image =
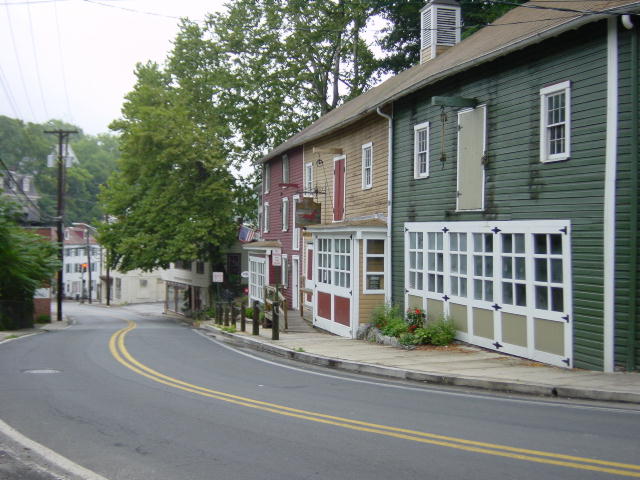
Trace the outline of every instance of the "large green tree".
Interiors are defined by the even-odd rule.
[[[229,244],[238,231],[232,217],[236,210],[234,198],[235,179],[229,171],[229,165],[216,132],[216,127],[200,123],[198,107],[184,91],[176,87],[171,76],[156,64],[149,62],[136,68],[137,82],[133,90],[126,96],[121,119],[113,122],[111,128],[120,133],[121,156],[117,170],[111,177],[100,196],[110,221],[101,226],[100,242],[110,249],[111,264],[124,271],[139,268],[146,270],[163,267],[176,260],[215,259],[217,252]]]
[[[70,143],[77,157],[77,163],[66,170],[65,211],[65,223],[78,222],[94,223],[103,217],[97,197],[100,185],[104,183],[115,167],[115,162],[119,155],[118,140],[115,136],[108,134],[93,136],[84,134],[80,128],[55,120],[42,124],[28,123],[0,115],[0,157],[9,169],[21,173],[34,175],[36,187],[40,196],[39,205],[45,223],[50,222],[57,213],[57,168],[47,168],[47,155],[57,151],[57,137],[45,134],[45,130],[65,129],[76,130],[80,133],[70,136]],[[0,174],[6,174],[0,167]]]
[[[36,289],[48,282],[59,267],[59,263],[56,246],[49,241],[40,236],[26,231],[19,227],[17,223],[18,216],[16,208],[0,196],[0,265],[2,265],[2,275],[0,275],[0,329],[13,329],[29,327],[33,325],[32,309],[32,300]]]

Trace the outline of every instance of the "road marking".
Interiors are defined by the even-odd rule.
[[[161,384],[184,391],[238,405],[300,419],[371,433],[423,443],[447,447],[467,451],[577,469],[601,472],[623,476],[640,478],[640,465],[602,460],[521,448],[476,441],[366,422],[299,409],[231,394],[191,384],[158,372],[136,360],[127,350],[124,341],[126,335],[138,326],[135,322],[129,321],[128,326],[113,334],[109,342],[109,349],[114,358],[122,365],[140,375]]]

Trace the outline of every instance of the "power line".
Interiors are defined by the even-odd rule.
[[[3,72],[1,64],[0,65],[0,83],[1,83],[9,104],[14,113],[15,118],[20,118],[23,116],[19,112],[16,101],[12,94],[10,87]]]
[[[0,163],[6,172],[9,178],[18,189],[20,192],[16,192],[11,186],[11,182],[9,183],[9,187],[16,196],[16,198],[20,198],[17,193],[20,193],[34,209],[39,215],[43,217],[47,217],[50,219],[54,219],[56,218],[41,211],[40,207],[32,201],[30,197],[26,193],[20,184],[15,178],[12,171],[10,170],[1,157],[0,158]]]
[[[66,79],[66,74],[65,70],[61,37],[60,29],[60,25],[57,7],[57,2],[54,2],[54,8],[57,37],[59,50],[61,73],[63,87],[67,109],[67,111],[71,121],[73,121],[73,115],[71,110],[68,91]]]
[[[30,32],[31,42],[35,65],[36,71],[36,77],[39,89],[42,104],[46,120],[49,117],[46,105],[44,93],[43,91],[38,57],[35,42],[31,12],[30,6],[27,3],[27,8],[29,28]]]

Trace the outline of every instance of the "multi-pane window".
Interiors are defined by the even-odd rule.
[[[409,288],[416,290],[423,290],[423,258],[424,254],[423,243],[423,232],[409,232]]]
[[[501,274],[502,282],[502,302],[509,305],[526,306],[527,304],[526,279],[527,281],[526,271],[525,234],[502,234],[502,247],[501,256],[502,270]]]
[[[350,246],[350,240],[345,238],[346,239],[334,239],[334,285],[346,288],[350,288],[351,257]]]
[[[443,241],[443,233],[439,232],[429,232],[427,235],[427,266],[426,270],[427,276],[427,291],[434,293],[443,293],[444,289],[444,264]]]
[[[320,283],[331,284],[331,267],[332,263],[331,261],[332,257],[331,253],[332,249],[332,239],[326,239],[318,239],[318,251],[317,281]]]
[[[362,189],[368,189],[372,187],[372,164],[373,160],[372,153],[372,143],[369,143],[362,146]]]
[[[489,233],[473,233],[473,273],[474,299],[478,300],[493,301],[493,277],[494,273],[493,238],[493,234]]]
[[[365,291],[371,293],[383,290],[384,286],[384,240],[380,239],[368,239],[364,241],[365,245]]]
[[[313,163],[305,163],[305,184],[304,191],[305,195],[310,196],[313,194]]]
[[[289,206],[289,200],[286,196],[285,198],[282,198],[281,205],[282,232],[283,231],[288,231],[289,211],[288,204]]]
[[[290,175],[289,173],[290,169],[289,157],[286,154],[282,156],[282,183],[289,183]]]
[[[562,234],[534,234],[534,275],[535,297],[535,307],[538,309],[562,312],[564,308],[562,238]]]
[[[250,297],[262,301],[264,298],[264,292],[263,292],[265,281],[265,258],[250,257],[249,262],[249,269],[250,273],[249,282],[249,289]]]
[[[425,122],[414,126],[414,178],[423,178],[428,177],[429,173],[429,123]]]
[[[570,83],[569,81],[547,87],[540,90],[541,102],[541,133],[541,140],[540,153],[542,162],[546,162],[562,160],[569,158],[570,154]]]
[[[200,261],[196,261],[195,263],[196,267],[196,273],[199,274],[204,274],[205,272],[205,266],[204,262]]]
[[[467,233],[449,233],[450,246],[449,248],[450,270],[451,294],[456,296],[467,297],[467,287],[468,283],[467,268]]]

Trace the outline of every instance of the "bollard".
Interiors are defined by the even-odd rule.
[[[245,332],[246,330],[246,308],[244,302],[240,302],[240,328],[241,332]]]
[[[259,317],[260,313],[259,308],[259,303],[256,299],[253,304],[253,308],[252,329],[252,334],[255,335],[259,335]]]
[[[236,318],[237,312],[236,314],[237,307],[235,303],[231,303],[230,306],[230,325],[235,328],[236,326]]]
[[[222,306],[220,302],[217,302],[216,305],[216,314],[215,321],[216,325],[221,325],[222,323]]]
[[[272,340],[279,340],[279,317],[278,310],[279,302],[275,302],[273,303],[272,318],[273,318],[272,323]]]
[[[224,307],[224,326],[227,327],[230,325],[230,309],[228,304],[227,304],[225,309]]]

